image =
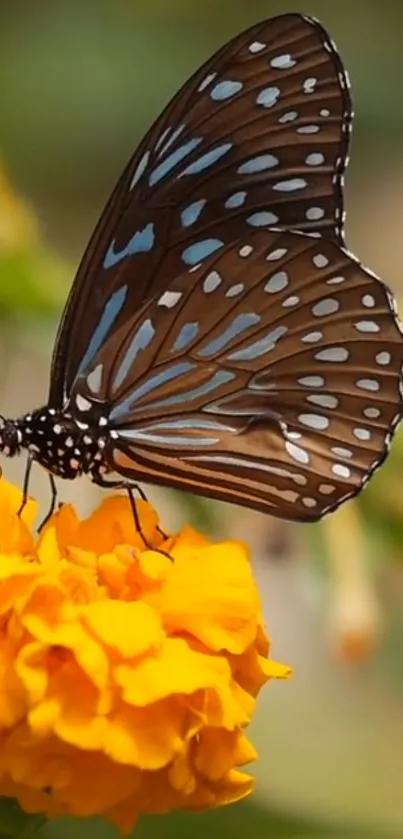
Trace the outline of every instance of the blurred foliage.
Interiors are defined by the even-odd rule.
[[[293,839],[326,839],[332,837],[339,839],[393,839],[394,833],[384,832],[380,834],[370,828],[347,828],[343,825],[317,824],[303,817],[293,816],[272,809],[247,803],[221,809],[214,812],[191,814],[181,813],[159,817],[145,817],[141,819],[133,833],[133,839],[188,839],[189,835],[194,839],[203,839],[207,836],[221,836],[224,832],[230,835],[232,839]],[[40,829],[37,839],[76,839],[81,823],[73,819],[65,819],[50,823]],[[98,820],[91,820],[82,832],[91,839],[117,839],[117,833],[112,827]]]
[[[403,465],[403,437],[401,428],[395,437],[393,445],[393,454],[375,476],[359,499],[359,507],[367,521],[371,523],[372,539],[372,554],[378,557],[378,561],[382,562],[382,553],[396,556],[401,563],[403,561],[402,544],[403,501],[402,485]],[[382,551],[379,550],[382,543]]]
[[[63,288],[66,282],[66,271],[62,268],[61,261],[52,255],[49,249],[44,247],[41,241],[38,224],[34,213],[12,190],[0,161],[0,319],[4,327],[16,322],[31,321],[36,318],[54,314],[63,299]]]

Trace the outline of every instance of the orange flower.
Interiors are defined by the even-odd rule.
[[[166,538],[159,532],[156,513],[148,503],[139,500],[137,507],[143,533],[153,550],[148,550],[135,527],[129,503],[124,497],[107,498],[89,518],[81,522],[69,504],[56,513],[36,541],[30,533],[36,505],[29,501],[21,520],[16,515],[22,497],[15,488],[0,480],[0,745],[0,796],[16,797],[24,810],[49,815],[106,816],[124,832],[130,831],[141,813],[160,813],[179,808],[201,809],[239,800],[252,791],[253,779],[238,768],[257,757],[243,731],[250,721],[259,689],[268,679],[287,677],[290,670],[267,659],[269,643],[263,628],[259,598],[245,547],[232,541],[214,545],[187,526],[179,535]]]

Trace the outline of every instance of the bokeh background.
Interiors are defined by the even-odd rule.
[[[60,311],[86,240],[118,175],[144,131],[185,78],[220,45],[246,26],[280,12],[299,11],[317,16],[335,39],[351,77],[356,116],[352,155],[347,181],[347,244],[392,286],[403,306],[403,5],[389,0],[294,1],[292,6],[268,0],[187,0],[57,0],[16,0],[0,4],[0,408],[7,415],[25,411],[45,401],[51,348]],[[149,492],[160,508],[164,524],[172,527],[190,518],[217,536],[228,534],[247,539],[251,546],[275,657],[294,666],[294,681],[269,685],[260,702],[252,735],[260,753],[254,800],[210,815],[144,820],[135,834],[142,838],[230,833],[234,837],[403,836],[403,434],[399,434],[390,459],[360,499],[319,525],[303,527],[278,523],[260,515],[167,492]],[[83,511],[97,502],[96,491],[83,480],[77,487],[62,486],[62,498],[73,498]],[[77,824],[47,825],[44,837],[77,836]],[[37,470],[32,488],[44,506],[47,502],[47,478]],[[4,471],[11,480],[22,481],[23,463],[4,463]],[[112,830],[97,825],[93,834],[111,836]]]

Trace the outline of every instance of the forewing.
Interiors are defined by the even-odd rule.
[[[313,521],[358,492],[385,456],[401,411],[402,334],[397,322],[392,295],[384,285],[344,249],[332,242],[297,233],[257,231],[208,260],[205,265],[181,274],[155,302],[145,305],[129,326],[108,342],[76,385],[72,398],[73,411],[84,400],[104,402],[111,439],[105,457],[116,471],[131,478],[165,484],[259,509],[283,518]]]
[[[186,267],[193,266],[252,228],[274,226],[321,232],[329,238],[340,238],[343,216],[342,177],[345,170],[352,113],[346,75],[336,50],[324,29],[315,20],[291,13],[256,25],[227,44],[183,86],[145,137],[124,172],[89,243],[64,312],[53,357],[50,405],[60,406],[70,390],[90,341],[97,331],[98,344],[146,300],[154,298]],[[106,304],[125,287],[124,306],[113,305],[102,329],[98,329]]]

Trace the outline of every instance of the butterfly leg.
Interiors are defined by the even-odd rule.
[[[29,488],[30,477],[33,463],[34,459],[32,455],[28,454],[27,462],[25,472],[23,485],[22,498],[21,504],[17,512],[18,517],[21,517],[23,511],[26,505],[28,500]]]
[[[133,515],[136,531],[141,537],[144,544],[147,549],[152,550],[153,548],[146,538],[142,530],[134,498],[133,491],[137,492],[141,499],[147,501],[146,493],[137,484],[133,484],[127,481],[121,481],[107,480],[98,475],[93,480],[99,487],[110,489],[123,489],[127,492]],[[157,529],[163,538],[167,538],[165,533],[157,526]]]
[[[132,495],[132,490],[135,489],[138,494],[143,501],[148,502],[148,499],[146,494],[138,484],[131,484],[127,482],[124,484],[124,488],[127,490],[132,505],[134,502]],[[165,540],[168,536],[158,524],[156,529]]]
[[[53,514],[55,510],[57,501],[57,488],[54,476],[50,473],[48,473],[51,493],[51,497],[50,506],[48,512],[44,518],[41,522],[38,528],[39,534],[43,528],[47,523]]]
[[[32,468],[35,458],[30,454],[29,454],[25,471],[21,504],[17,512],[18,517],[21,517],[23,511],[27,503],[29,494],[29,486]],[[49,511],[38,527],[38,532],[40,532],[52,515],[55,509],[57,498],[57,489],[54,477],[51,473],[48,473],[49,477],[51,492],[51,501]]]
[[[140,534],[147,549],[155,550],[172,561],[171,555],[165,551],[158,548],[156,549],[149,544],[141,530],[141,527],[139,521],[133,493],[133,488],[139,493],[141,500],[148,501],[147,497],[143,490],[136,484],[131,484],[126,481],[123,485],[127,492],[132,511],[138,531]],[[162,529],[157,525],[156,529],[164,539],[168,538]]]

